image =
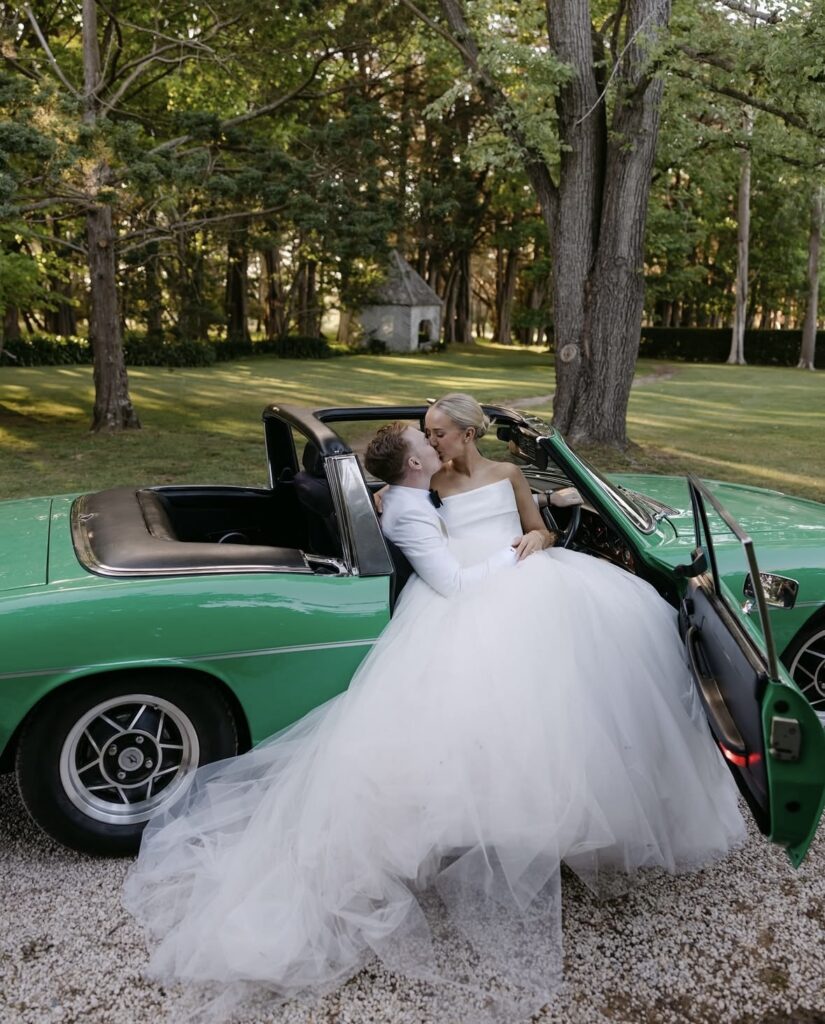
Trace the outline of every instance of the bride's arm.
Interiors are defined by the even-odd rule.
[[[556,535],[546,528],[537,507],[526,479],[517,466],[505,463],[507,477],[513,486],[522,527],[524,534],[513,543],[518,559],[521,560],[534,552],[548,548],[555,542]]]

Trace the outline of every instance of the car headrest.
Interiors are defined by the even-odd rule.
[[[298,499],[304,507],[321,516],[327,517],[333,514],[334,506],[329,485],[325,477],[318,477],[308,472],[300,472],[295,475],[293,484]]]
[[[325,479],[323,463],[323,459],[319,450],[312,442],[307,441],[302,456],[302,465],[305,471],[313,476]]]

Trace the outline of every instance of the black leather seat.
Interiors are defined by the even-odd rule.
[[[302,457],[303,469],[294,475],[291,482],[299,503],[307,514],[308,537],[312,553],[341,556],[340,535],[331,492],[323,466],[323,460],[317,448],[311,442],[307,442]],[[390,607],[394,606],[404,586],[413,572],[411,564],[398,546],[384,537],[395,569],[391,586]]]
[[[302,457],[302,470],[295,474],[292,483],[298,501],[306,514],[308,545],[311,553],[339,557],[342,551],[338,524],[331,492],[324,470],[321,454],[312,442],[307,442]]]

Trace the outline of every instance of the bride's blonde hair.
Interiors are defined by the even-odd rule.
[[[477,440],[484,436],[490,424],[490,420],[483,411],[479,403],[470,395],[463,393],[450,393],[440,398],[433,403],[432,408],[438,409],[446,415],[461,429],[473,428],[475,432],[475,439]]]

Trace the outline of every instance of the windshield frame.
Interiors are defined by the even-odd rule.
[[[615,504],[624,515],[639,532],[649,535],[655,532],[657,523],[656,517],[644,506],[634,500],[633,492],[626,491],[610,481],[598,470],[569,447],[561,434],[552,427],[546,433],[541,435],[537,440],[548,452],[556,463],[555,455],[560,454],[567,464],[560,467],[568,471],[571,464],[586,477],[587,482],[594,486],[601,492],[601,496]]]

